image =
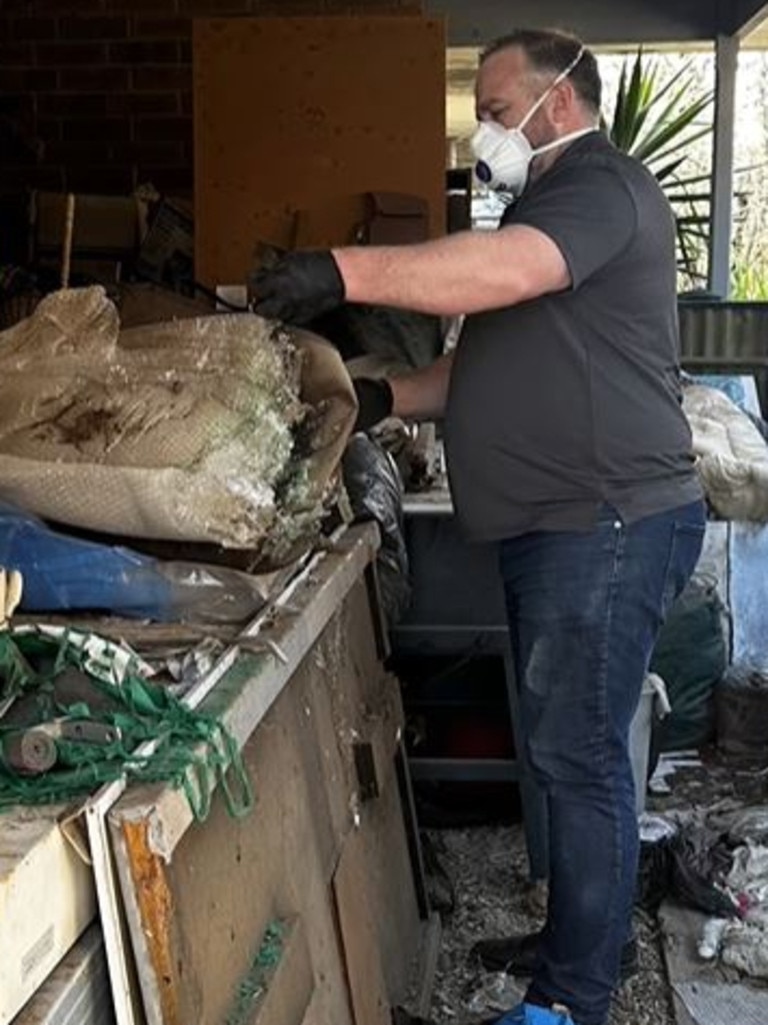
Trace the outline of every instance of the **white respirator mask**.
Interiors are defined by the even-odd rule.
[[[530,165],[535,157],[597,130],[593,127],[581,129],[534,149],[522,130],[556,86],[566,79],[579,62],[584,52],[583,46],[569,65],[561,72],[528,112],[518,126],[510,129],[494,121],[481,121],[471,140],[471,146],[476,159],[475,174],[480,182],[497,191],[510,194],[513,200],[519,198],[527,183]]]

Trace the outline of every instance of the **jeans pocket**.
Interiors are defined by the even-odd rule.
[[[674,524],[669,558],[664,589],[664,615],[668,612],[670,606],[681,593],[690,579],[698,562],[702,550],[706,525],[699,522],[678,522]]]

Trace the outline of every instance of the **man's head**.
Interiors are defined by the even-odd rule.
[[[476,111],[478,120],[494,122],[510,130],[524,124],[524,132],[533,150],[597,125],[599,120],[601,97],[601,82],[595,57],[578,38],[562,32],[546,30],[518,30],[491,43],[482,54],[476,84]],[[553,161],[554,154],[547,154],[538,161],[538,174]]]

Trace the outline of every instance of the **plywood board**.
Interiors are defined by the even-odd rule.
[[[418,945],[418,916],[398,795],[391,763],[403,719],[396,681],[385,674],[378,649],[365,573],[374,553],[368,528],[353,528],[349,544],[327,553],[306,581],[306,593],[297,586],[290,594],[290,607],[269,621],[277,644],[288,661],[271,664],[265,655],[239,659],[213,690],[205,707],[227,721],[242,750],[257,799],[252,812],[237,820],[228,814],[218,788],[207,821],[192,821],[182,795],[170,786],[148,785],[127,792],[109,818],[149,1025],[221,1025],[238,987],[247,980],[268,925],[277,919],[300,918],[314,977],[314,997],[307,991],[291,1012],[297,1023],[306,1015],[338,1025],[353,1025],[348,981],[361,964],[356,947],[350,964],[339,934],[333,876],[356,821],[364,837],[356,843],[358,876],[369,880],[370,942],[377,955],[387,997],[402,999],[405,974]],[[354,758],[355,742],[370,742],[380,796],[363,803]]]
[[[274,919],[300,915],[318,979],[318,998],[329,1021],[350,1025],[345,976],[335,934],[326,862],[328,846],[341,847],[328,836],[331,826],[312,717],[308,715],[311,666],[308,662],[294,677],[242,751],[256,794],[256,807],[243,819],[232,819],[217,791],[208,820],[189,825],[175,847],[170,865],[155,853],[146,817],[133,818],[128,803],[113,826],[126,902],[133,902],[132,927],[149,1025],[218,1025],[224,1021],[235,992],[247,976],[266,929]]]
[[[690,982],[698,980],[713,979],[713,970],[710,963],[702,961],[696,952],[706,917],[703,913],[665,901],[660,908],[659,917],[663,938],[663,947],[669,980],[672,987],[679,983]],[[673,989],[672,996],[676,1021],[677,1025],[696,1025],[682,1000]]]
[[[371,191],[400,192],[422,197],[429,203],[431,235],[444,231],[445,111],[445,30],[443,20],[408,16],[202,19],[194,27],[195,251],[197,277],[207,285],[244,282],[258,240],[288,246],[294,241],[296,211],[322,209],[324,203],[344,205],[343,197]],[[313,237],[314,244],[338,244],[346,241],[330,237]]]
[[[368,891],[368,876],[364,842],[360,831],[354,830],[347,837],[333,882],[339,924],[343,943],[354,1016],[356,1025],[391,1025],[390,1012],[380,951]]]

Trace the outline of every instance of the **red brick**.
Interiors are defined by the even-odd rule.
[[[114,43],[109,45],[109,61],[116,64],[175,64],[180,57],[176,41],[154,41],[132,40],[121,43]]]
[[[52,141],[59,141],[62,137],[62,124],[60,120],[55,118],[38,117],[36,124],[36,135],[47,144]]]
[[[189,37],[191,33],[191,19],[178,17],[147,17],[134,17],[132,24],[132,34],[135,38],[148,39],[161,39],[165,38],[178,39]]]
[[[150,182],[161,192],[179,197],[187,194],[191,195],[193,184],[193,173],[191,165],[183,166],[163,166],[148,164],[140,164],[138,170],[138,181],[143,182]]]
[[[0,67],[20,67],[29,66],[34,64],[34,49],[32,45],[28,43],[13,42],[0,45]]]
[[[93,68],[67,69],[60,71],[60,86],[62,90],[93,91],[107,91],[114,90],[119,91],[128,89],[130,85],[130,75],[127,69],[111,67],[91,67]]]
[[[176,67],[134,68],[132,73],[133,81],[133,87],[137,90],[149,90],[154,91],[170,89],[190,89],[192,82],[192,74],[190,66]]]
[[[57,71],[50,69],[34,69],[6,68],[0,65],[0,91],[20,91],[51,90],[56,88],[58,81]]]
[[[36,46],[38,61],[41,65],[64,67],[95,66],[104,63],[105,51],[105,46],[95,43],[41,43]]]
[[[131,124],[129,118],[93,118],[86,119],[67,119],[63,125],[63,137],[65,141],[79,142],[95,139],[102,141],[131,141]]]
[[[29,13],[29,0],[3,0],[2,5],[3,13],[7,15],[25,15]]]
[[[57,93],[42,93],[37,97],[38,113],[44,116],[75,117],[91,117],[107,114],[107,95],[96,93]]]
[[[248,0],[178,0],[179,10],[182,14],[205,16],[226,16],[232,14],[242,14],[250,11]]]
[[[32,0],[35,12],[39,14],[85,14],[98,13],[103,10],[103,0],[65,0]],[[28,2],[27,7],[31,6]]]
[[[184,142],[192,137],[192,124],[190,118],[151,118],[143,117],[136,120],[135,135],[137,141],[179,141]]]
[[[12,118],[17,121],[25,121],[30,123],[34,120],[35,112],[35,98],[31,93],[22,91],[17,92],[3,91],[0,95],[0,115]]]
[[[53,142],[46,147],[46,162],[52,164],[59,163],[69,167],[85,163],[109,163],[111,159],[109,141],[92,138],[90,140]]]
[[[64,177],[63,168],[59,165],[38,166],[31,173],[28,183],[28,187],[36,189],[52,191],[59,191],[64,189]]]
[[[123,39],[128,36],[129,22],[127,18],[123,17],[98,16],[96,17],[71,17],[61,18],[59,24],[59,34],[62,39],[77,40],[86,40],[95,39],[104,40]]]
[[[279,16],[302,16],[328,13],[323,0],[251,0],[250,7],[251,12],[258,15]]]
[[[161,14],[177,14],[177,0],[105,0],[106,10],[110,11],[133,14],[140,12],[149,12]]]
[[[131,192],[136,184],[133,166],[122,166],[111,163],[106,163],[102,165],[70,166],[65,169],[65,183],[64,187],[66,191],[97,193],[103,195],[125,195]]]
[[[38,40],[53,39],[57,37],[57,23],[55,18],[33,17],[19,17],[11,20],[10,32],[15,40]]]
[[[173,141],[145,141],[143,142],[121,143],[117,142],[111,144],[109,149],[111,158],[120,163],[142,162],[151,164],[173,166],[183,161],[183,144]]]
[[[112,94],[106,97],[107,111],[112,114],[141,114],[174,115],[179,112],[178,94],[174,92],[162,92],[158,93],[142,92],[129,92],[125,93]]]
[[[2,168],[4,189],[9,192],[15,190],[40,189],[55,191],[60,191],[63,187],[63,174],[60,166],[44,166],[24,164],[4,164]]]

